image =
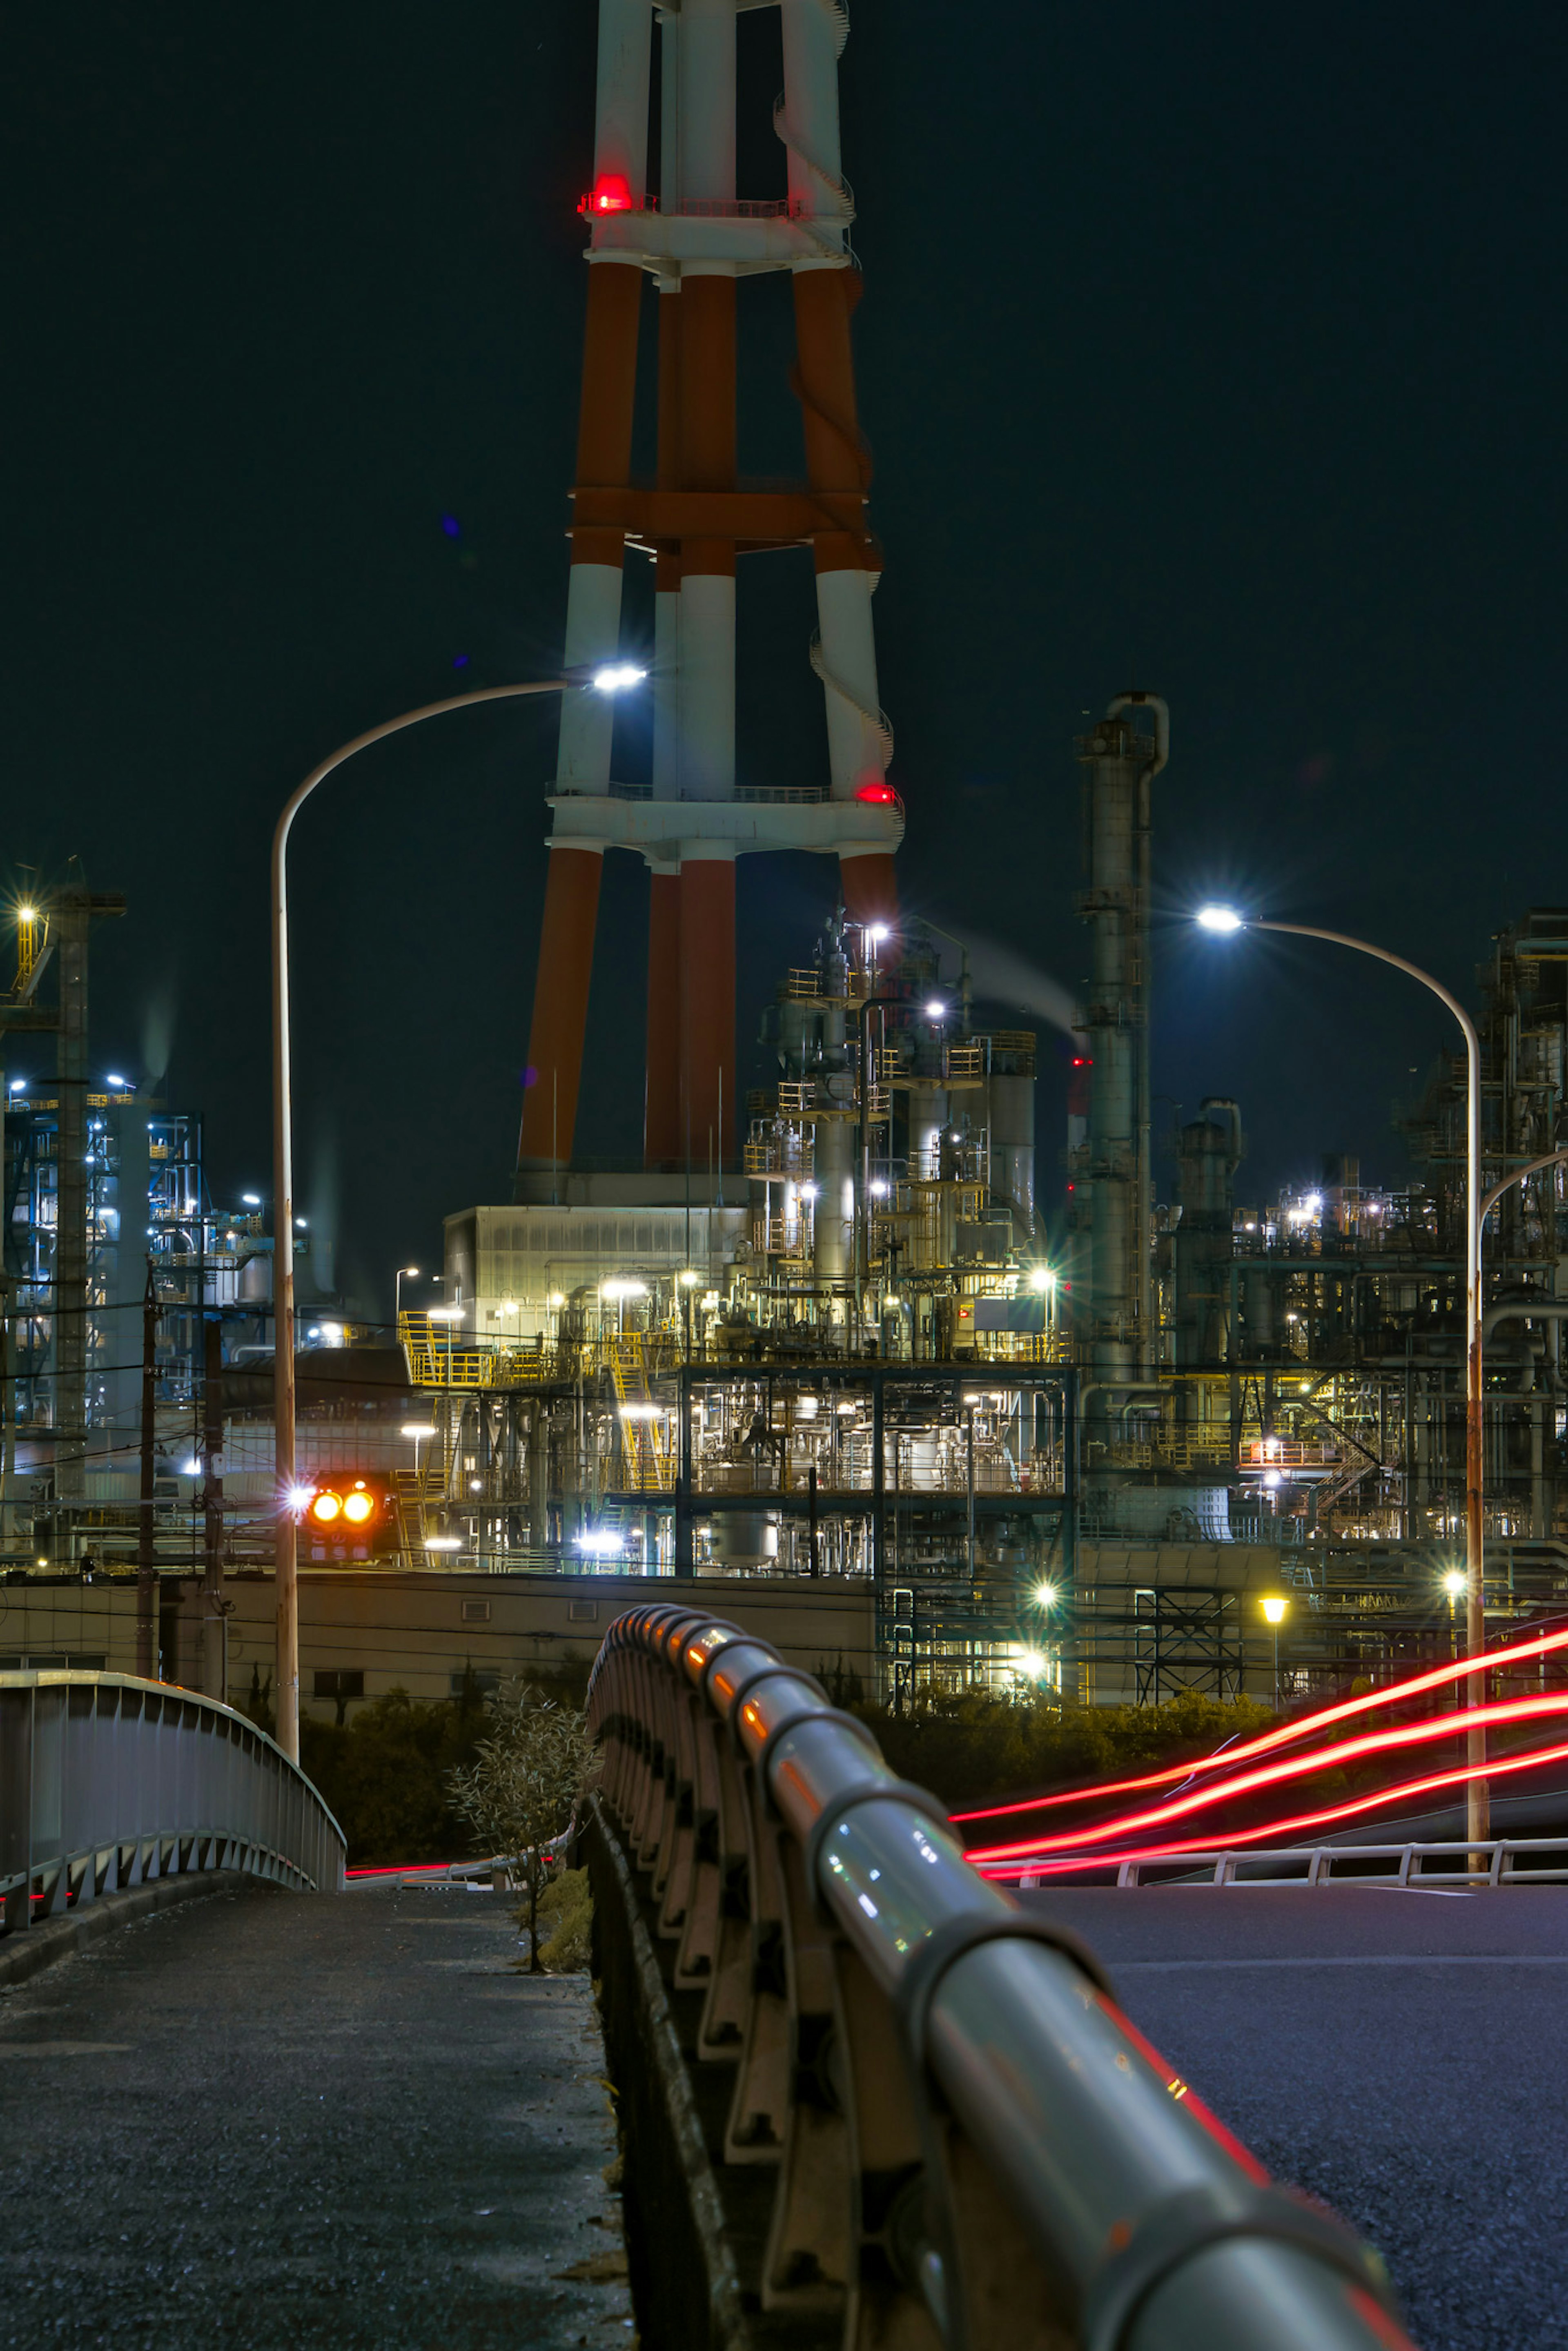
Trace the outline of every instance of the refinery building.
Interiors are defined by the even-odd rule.
[[[861,282],[841,148],[837,76],[848,20],[832,0],[784,0],[780,195],[737,186],[735,6],[601,0],[597,112],[584,192],[586,326],[558,756],[549,788],[549,861],[516,1167],[444,1220],[440,1305],[408,1303],[392,1332],[360,1331],[304,1232],[288,1237],[306,1294],[299,1429],[302,1698],[338,1715],[393,1685],[444,1698],[463,1677],[581,1663],[620,1605],[685,1579],[811,1669],[900,1705],[925,1687],[1049,1691],[1084,1704],[1154,1703],[1184,1689],[1305,1697],[1448,1656],[1463,1635],[1465,1311],[1463,1052],[1442,1060],[1406,1113],[1407,1175],[1387,1184],[1335,1133],[1310,1179],[1270,1199],[1249,1186],[1245,1106],[1215,1096],[1170,1133],[1156,1127],[1150,1050],[1150,914],[1166,768],[1181,754],[1161,696],[1129,684],[1072,744],[1084,815],[1078,932],[1048,951],[1081,978],[1067,1131],[1035,1134],[1037,1037],[980,1017],[962,949],[900,907],[895,861],[906,821],[878,680],[872,598],[881,569],[851,347]],[[87,942],[121,904],[68,891],[14,911],[17,977],[0,1006],[0,1054],[26,1073],[5,1110],[3,1657],[158,1658],[169,1677],[241,1695],[270,1673],[272,1236],[264,1204],[211,1200],[193,1126],[90,1066]],[[1563,1170],[1552,1166],[1506,1193],[1486,1232],[1485,1602],[1492,1630],[1558,1612],[1568,1593]],[[1559,1144],[1568,1034],[1568,910],[1531,908],[1497,933],[1475,987],[1487,1183]],[[639,1165],[589,1170],[575,1153],[601,879],[606,855],[639,860],[649,893],[644,1123]],[[772,656],[821,693],[822,768],[785,789],[750,781],[736,756],[737,594],[746,558],[812,563],[816,633]],[[790,279],[802,463],[795,480],[750,482],[737,471],[737,342],[749,320],[741,281],[766,273]],[[820,861],[821,918],[763,1006],[736,1004],[735,861],[789,851]],[[654,567],[651,775],[618,774],[613,705],[591,681],[630,660],[621,621],[624,568]],[[737,1017],[764,1021],[769,1082],[737,1091]],[[655,409],[653,475],[632,471],[640,379]],[[141,1369],[149,1252],[160,1311],[151,1392]]]

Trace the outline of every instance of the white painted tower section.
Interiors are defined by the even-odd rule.
[[[595,185],[611,177],[624,178],[632,204],[641,204],[646,190],[652,19],[648,0],[600,0],[594,170]]]

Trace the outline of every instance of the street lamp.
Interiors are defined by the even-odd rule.
[[[1447,987],[1421,967],[1363,939],[1326,929],[1245,916],[1229,906],[1212,904],[1198,910],[1196,920],[1207,931],[1223,935],[1248,929],[1309,937],[1349,947],[1400,970],[1420,982],[1451,1011],[1464,1036],[1467,1059],[1466,1238],[1466,1656],[1479,1660],[1485,1653],[1484,1602],[1482,1388],[1482,1312],[1480,1243],[1483,1217],[1480,1191],[1480,1052],[1478,1034],[1469,1015]],[[1473,1727],[1468,1731],[1467,1834],[1473,1840],[1489,1837],[1490,1796],[1479,1769],[1486,1761],[1485,1729]]]
[[[576,680],[559,678],[478,690],[410,710],[350,739],[313,769],[289,798],[278,820],[271,852],[275,1317],[275,1461],[277,1517],[275,1540],[277,1643],[275,1676],[277,1742],[291,1761],[298,1761],[298,1640],[297,1573],[298,1518],[291,1499],[296,1485],[292,1157],[287,848],[293,821],[304,802],[327,776],[358,752],[429,717],[486,703],[580,690]],[[639,682],[644,673],[618,664],[597,672],[591,689],[612,695]]]
[[[1278,1713],[1280,1703],[1280,1627],[1287,1614],[1289,1603],[1284,1594],[1270,1594],[1263,1597],[1260,1605],[1265,1619],[1273,1630],[1274,1657],[1274,1708]]]
[[[394,1278],[394,1327],[401,1329],[401,1283],[403,1278],[418,1278],[420,1270],[416,1265],[398,1269]]]

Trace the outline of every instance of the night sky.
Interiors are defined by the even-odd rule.
[[[858,0],[842,71],[845,155],[867,284],[856,343],[886,571],[875,613],[910,832],[900,865],[905,903],[1075,988],[1083,972],[1073,734],[1129,683],[1170,698],[1174,758],[1157,789],[1156,1124],[1214,1092],[1242,1101],[1252,1198],[1348,1148],[1375,1180],[1406,1166],[1391,1109],[1447,1038],[1443,1014],[1409,983],[1325,947],[1194,938],[1181,910],[1223,890],[1281,916],[1365,930],[1469,993],[1492,933],[1527,904],[1563,902],[1563,99],[1568,19],[1549,6],[1050,0],[960,12],[929,0]],[[265,1188],[269,1164],[266,883],[269,831],[287,790],[332,746],[388,715],[463,686],[551,673],[559,658],[584,277],[576,201],[591,176],[593,5],[90,5],[7,11],[1,242],[6,337],[2,881],[60,879],[68,857],[131,902],[95,954],[95,1061],[167,1072],[170,1099],[204,1115],[214,1189]],[[386,1311],[393,1263],[433,1260],[442,1213],[509,1191],[541,896],[553,718],[517,706],[443,720],[334,778],[295,831],[301,1206],[338,1223],[342,1276]],[[807,556],[743,567],[741,780],[825,779]],[[640,1147],[644,878],[619,857],[607,869],[581,1150]],[[832,868],[744,861],[740,1034],[753,1083],[758,1004],[832,903]],[[743,286],[742,467],[799,467],[784,280]],[[743,16],[742,194],[781,193],[784,153],[770,134],[778,19]],[[1040,1195],[1059,1200],[1063,1037],[1042,1029]],[[649,566],[632,558],[629,635],[651,629]],[[617,750],[623,775],[647,758],[634,717]]]

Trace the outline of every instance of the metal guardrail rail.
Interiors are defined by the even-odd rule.
[[[132,1885],[191,1871],[238,1870],[305,1890],[339,1891],[343,1885],[345,1844],[342,1833],[308,1780],[266,1734],[225,1705],[184,1689],[111,1673],[47,1671],[0,1674],[0,1902],[8,1932]]]
[[[1134,1888],[1149,1882],[1148,1873],[1160,1872],[1165,1881],[1214,1885],[1338,1885],[1406,1886],[1424,1882],[1493,1886],[1568,1882],[1568,1836],[1546,1838],[1255,1849],[1240,1847],[1163,1855],[1152,1851],[1130,1862],[1110,1856],[1098,1865],[1091,1853],[1083,1855],[1080,1872],[1115,1870],[1115,1886]],[[1020,1886],[1036,1886],[1042,1879],[1024,1865],[1018,1876]],[[1387,1863],[1382,1869],[1362,1866],[1371,1861]],[[1480,1857],[1480,1866],[1470,1864],[1471,1855]]]
[[[976,2351],[998,2344],[1110,2351],[1399,2351],[1405,2345],[1379,2261],[1323,2210],[1277,2188],[1120,2012],[1098,1963],[1070,1934],[1025,1911],[968,1866],[936,1802],[892,1775],[867,1730],[767,1645],[703,1614],[664,1605],[630,1612],[611,1627],[590,1683],[590,1717],[606,1749],[601,1812],[618,1818],[628,1860],[646,1876],[658,1935],[674,1944],[674,1986],[704,1995],[695,2058],[734,2065],[723,2161],[776,2168],[760,2294],[764,2308],[832,2331],[847,2351]]]

